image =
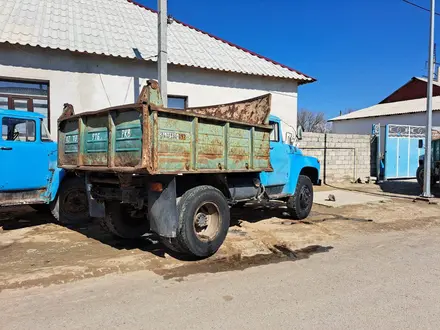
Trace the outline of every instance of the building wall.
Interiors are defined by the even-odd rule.
[[[332,122],[332,132],[340,134],[371,134],[372,125],[380,123],[382,127],[388,124],[390,124],[421,126],[426,126],[426,115],[425,111],[420,113],[417,113],[401,115],[385,116],[381,117],[363,118],[347,120],[336,121]],[[433,126],[440,126],[440,111],[434,111],[433,113],[432,120]]]
[[[156,63],[140,60],[134,60],[68,52],[67,51],[43,49],[38,47],[26,47],[14,45],[0,44],[0,77],[48,80],[50,84],[50,91],[51,133],[56,138],[56,120],[61,113],[64,102],[73,104],[77,113],[88,110],[96,110],[101,108],[134,102],[146,80],[157,78]],[[283,122],[282,128],[284,132],[293,132],[296,127],[297,119],[297,83],[290,80],[211,71],[201,69],[175,66],[169,66],[169,73],[168,94],[188,96],[188,107],[231,102],[253,97],[272,92],[272,114],[279,116]]]
[[[374,171],[375,167],[374,157],[371,156],[375,145],[371,140],[370,135],[344,134],[328,134],[307,132],[303,134],[303,139],[300,141],[299,146],[305,155],[313,156],[319,159],[321,166],[321,179],[324,183],[329,184],[336,182],[361,180],[366,181]]]

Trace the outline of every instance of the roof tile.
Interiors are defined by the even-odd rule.
[[[138,49],[145,60],[157,61],[157,13],[130,0],[0,0],[0,41],[25,45],[29,43],[43,47],[57,48],[120,57],[137,58],[132,49]],[[314,79],[295,70],[241,48],[176,20],[168,28],[169,63],[173,64],[249,74],[294,79],[303,83],[315,81]]]

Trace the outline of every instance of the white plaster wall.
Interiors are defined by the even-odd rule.
[[[153,79],[157,78],[156,64],[152,62],[73,53],[66,51],[52,50],[3,44],[0,47],[0,76],[4,77],[49,80],[50,84],[50,94],[51,128],[52,136],[56,138],[56,121],[61,113],[64,102],[73,104],[77,113],[82,111],[95,110],[105,107],[134,102],[138,95],[141,87],[147,79]],[[188,106],[195,106],[231,102],[253,97],[267,93],[272,93],[272,114],[276,115],[283,120],[282,130],[293,132],[297,122],[297,83],[291,80],[270,78],[211,71],[193,68],[170,66],[169,73],[168,94],[188,96]]]
[[[388,116],[368,118],[363,118],[348,120],[336,121],[332,122],[332,132],[342,134],[371,134],[372,125],[380,123],[382,127],[388,124],[406,125],[421,126],[426,126],[426,112],[418,113],[399,115]],[[434,110],[432,120],[434,126],[440,126],[440,112]]]

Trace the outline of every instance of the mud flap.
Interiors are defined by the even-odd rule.
[[[154,191],[151,189],[148,190],[148,217],[150,224],[150,230],[163,237],[174,238],[176,235],[178,224],[178,220],[176,200],[176,180],[174,176],[156,176],[154,179],[154,183],[162,183],[162,191]]]
[[[86,175],[85,178],[86,191],[89,209],[89,216],[92,218],[104,218],[105,216],[105,208],[104,203],[100,203],[95,199],[92,197],[91,193],[91,189],[92,185],[90,184],[88,179],[88,175]]]

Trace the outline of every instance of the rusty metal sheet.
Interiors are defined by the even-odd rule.
[[[269,135],[271,127],[267,125],[270,111],[271,99],[270,94],[247,100],[220,105],[192,108],[184,110],[170,109],[162,107],[159,86],[152,81],[142,91],[137,104],[122,105],[92,112],[85,112],[78,114],[68,113],[69,107],[65,107],[65,116],[59,120],[59,165],[65,169],[125,173],[172,174],[249,172],[270,171],[269,150]]]
[[[231,120],[246,123],[253,125],[267,125],[271,107],[271,94],[267,94],[258,97],[246,100],[224,104],[189,108],[184,111],[200,115],[205,115],[218,118],[225,120]]]

